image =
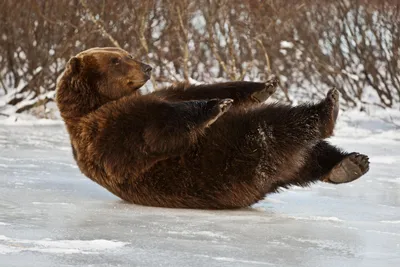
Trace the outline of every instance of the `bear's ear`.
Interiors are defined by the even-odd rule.
[[[72,74],[76,74],[80,72],[81,66],[81,61],[80,59],[76,57],[72,57],[69,61],[67,65],[67,67],[71,72]]]

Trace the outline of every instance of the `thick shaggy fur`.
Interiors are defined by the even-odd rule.
[[[134,60],[123,50],[110,48],[95,48],[83,52],[72,58],[58,84],[57,102],[69,132],[75,158],[80,169],[85,175],[122,199],[136,204],[165,207],[221,209],[246,207],[264,198],[267,193],[276,192],[278,188],[293,185],[305,186],[311,183],[328,179],[333,169],[350,155],[332,146],[323,140],[332,134],[337,113],[337,100],[331,93],[319,103],[293,107],[279,104],[265,105],[253,100],[254,93],[265,89],[265,83],[237,82],[211,85],[193,86],[183,84],[143,96],[136,91],[148,80],[149,66]],[[229,110],[230,99],[234,99],[233,106]],[[366,172],[365,168],[353,180]]]

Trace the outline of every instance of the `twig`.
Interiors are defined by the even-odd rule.
[[[2,79],[0,77],[0,83],[6,95],[7,93],[8,95],[8,90],[7,90],[5,85]]]
[[[183,51],[184,49],[184,56],[183,60],[184,66],[184,76],[185,80],[189,80],[189,70],[188,65],[189,57],[188,38],[188,34],[183,22],[183,20],[180,8],[178,5],[177,10],[178,18],[180,27],[184,35],[184,39],[185,45]]]
[[[101,23],[99,23],[99,20],[97,20],[87,5],[86,1],[84,0],[80,0],[80,2],[85,9],[89,16],[92,22],[96,25],[103,35],[107,36],[109,40],[113,43],[113,45],[119,48],[121,48],[121,47],[117,41],[107,32]]]
[[[147,60],[149,61],[149,47],[147,43],[147,40],[145,36],[145,29],[146,29],[145,25],[146,23],[145,16],[143,13],[140,22],[140,27],[139,31],[140,37],[139,36],[140,43],[142,47],[145,51]],[[150,83],[151,81],[154,90],[157,90],[157,84],[155,79],[154,76],[151,76],[150,79]]]
[[[269,56],[262,41],[258,38],[256,38],[257,43],[261,46],[262,50],[263,50],[267,65],[267,73],[270,74],[271,72],[271,67],[270,63]]]
[[[230,79],[234,80],[235,78],[230,72],[227,67],[225,63],[221,57],[216,46],[214,36],[213,26],[211,24],[208,28],[210,45],[211,45],[211,50],[214,55],[222,68],[225,72],[228,76],[229,74]]]

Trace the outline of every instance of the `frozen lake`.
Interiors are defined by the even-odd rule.
[[[369,173],[353,183],[338,186],[320,183],[306,189],[296,188],[272,195],[252,208],[235,211],[216,211],[182,210],[143,207],[124,203],[82,175],[73,161],[66,133],[63,126],[10,126],[0,125],[0,266],[175,266],[297,266],[364,266],[400,266],[400,133],[393,130],[388,132],[371,130],[369,124],[364,122],[357,128],[342,127],[332,142],[352,151],[364,153],[370,156],[371,165]]]

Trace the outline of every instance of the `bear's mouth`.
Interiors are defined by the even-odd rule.
[[[128,80],[127,85],[132,88],[134,89],[138,89],[143,85],[150,79],[148,77],[147,79],[141,80]]]

